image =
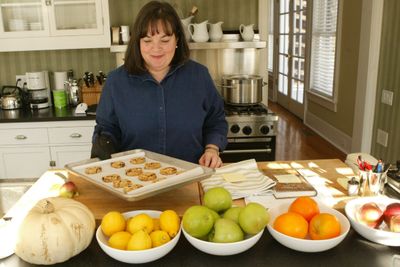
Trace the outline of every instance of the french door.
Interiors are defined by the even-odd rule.
[[[305,75],[304,71],[305,67],[306,23],[306,16],[307,0],[278,0],[275,6],[275,14],[279,18],[276,20],[278,24],[277,28],[276,41],[278,48],[276,50],[278,63],[277,78],[277,99],[278,103],[303,120],[304,114],[304,81]]]

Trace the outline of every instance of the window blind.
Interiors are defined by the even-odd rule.
[[[268,71],[272,72],[273,70],[273,59],[274,51],[273,47],[274,41],[274,6],[273,2],[275,1],[270,1],[269,12],[269,18],[268,37],[268,67],[267,65]]]
[[[310,90],[333,99],[334,91],[334,78],[335,62],[336,40],[338,9],[338,0],[318,0],[313,2],[312,38],[311,49],[311,65]]]

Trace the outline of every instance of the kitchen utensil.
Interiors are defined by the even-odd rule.
[[[21,89],[19,87],[15,86],[3,86],[1,92],[2,97],[0,99],[0,105],[2,109],[7,110],[17,109],[22,107],[21,93]]]
[[[254,24],[247,25],[241,24],[239,27],[240,34],[244,41],[252,41],[254,37],[254,30],[253,28]]]
[[[181,21],[183,28],[186,40],[189,41],[190,41],[191,37],[189,32],[188,27],[192,20],[194,16],[189,16],[189,17],[182,19],[181,20]]]
[[[195,42],[206,42],[209,40],[209,36],[207,28],[207,25],[208,21],[206,20],[200,23],[190,23],[188,26],[188,30],[191,37]]]
[[[266,85],[261,76],[255,75],[249,75],[240,74],[236,75],[227,75],[222,77],[222,88],[221,92],[224,99],[227,103],[235,105],[252,105],[260,103],[262,100],[262,87]]]
[[[220,26],[224,23],[221,21],[218,22],[213,24],[212,23],[208,23],[209,27],[209,36],[211,41],[213,42],[217,42],[221,40],[223,35],[222,27]]]

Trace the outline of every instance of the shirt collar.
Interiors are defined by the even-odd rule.
[[[139,79],[143,82],[148,81],[152,81],[156,82],[154,78],[153,78],[149,72],[145,72],[147,73],[139,75],[137,74],[128,74],[131,76]],[[171,66],[171,67],[168,72],[166,76],[165,76],[163,80],[170,76],[174,73],[185,64],[183,62],[182,64],[176,65]]]

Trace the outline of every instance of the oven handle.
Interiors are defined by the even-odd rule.
[[[225,150],[220,154],[224,154],[241,153],[260,153],[264,152],[271,153],[272,151],[273,150],[269,148],[267,149],[251,149],[229,150]]]

